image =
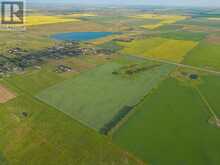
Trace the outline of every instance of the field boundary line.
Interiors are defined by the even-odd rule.
[[[126,125],[126,121],[127,123],[130,117],[131,117],[137,112],[136,107],[142,103],[148,96],[151,92],[159,86],[161,82],[165,80],[171,71],[165,76],[160,78],[160,82],[159,80],[158,84],[155,85],[144,95],[143,96],[136,104],[132,105],[132,110],[120,121],[119,122],[116,126],[109,131],[108,136],[111,136],[109,137],[113,138],[114,133],[118,131],[116,130],[119,130],[125,123]],[[151,79],[150,83],[154,82],[155,78],[153,79]]]
[[[91,130],[97,133],[101,136],[105,138],[105,142],[108,143],[110,142],[110,145],[113,145],[121,154],[125,154],[128,157],[133,159],[138,162],[139,165],[146,165],[146,163],[139,158],[135,156],[129,152],[126,151],[122,148],[116,145],[109,140],[104,136],[102,134],[98,133],[96,129],[87,125],[80,121],[75,119],[74,118],[53,106],[49,104],[48,104],[35,96],[24,90],[13,83],[7,80],[4,80],[13,86],[16,89],[24,95],[28,97],[41,104],[51,108],[61,113],[62,113],[72,120],[73,120],[83,127],[88,128],[86,129]],[[36,135],[41,138],[43,137],[41,135],[37,133]],[[82,144],[79,143],[81,147],[82,147]],[[60,150],[59,146],[58,149],[59,150]],[[10,86],[9,89],[11,89]]]
[[[217,115],[211,105],[210,105],[208,101],[199,89],[198,87],[194,87],[201,98],[203,102],[204,102],[208,109],[208,110],[215,119],[217,122],[219,119]]]
[[[163,63],[174,65],[180,67],[187,68],[200,71],[206,72],[219,75],[220,77],[220,71],[216,71],[208,69],[206,69],[194,66],[184,64],[172,62],[170,61],[159,59],[148,57],[141,57],[139,58],[146,59],[152,61]]]

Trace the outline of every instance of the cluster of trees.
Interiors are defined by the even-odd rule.
[[[135,64],[131,64],[133,65],[126,66],[121,68],[117,71],[113,71],[112,74],[116,74],[114,75],[121,74],[132,75],[137,73],[152,69],[156,67],[159,67],[160,65],[161,64],[156,64],[144,66]]]
[[[100,133],[106,135],[122,120],[133,108],[134,107],[128,106],[124,106],[113,118],[112,120],[107,123],[100,129]]]
[[[153,64],[155,65],[143,66],[138,66],[130,68],[129,67],[126,71],[125,69],[125,74],[131,75],[137,73],[152,69],[156,67],[159,67],[161,65],[157,64]]]

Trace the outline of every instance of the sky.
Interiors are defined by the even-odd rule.
[[[69,3],[86,4],[103,4],[126,5],[142,5],[140,4],[147,5],[157,5],[176,6],[213,6],[220,7],[220,0],[25,0],[28,2],[35,2],[35,3],[39,2],[46,3],[44,2],[51,3],[57,2],[64,3]]]

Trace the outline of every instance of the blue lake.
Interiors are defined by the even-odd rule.
[[[51,36],[51,38],[58,40],[67,41],[87,41],[96,39],[108,36],[113,34],[117,34],[116,33],[110,32],[71,32],[69,33],[59,33]]]

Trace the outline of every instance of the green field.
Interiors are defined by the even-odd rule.
[[[170,39],[183,40],[187,40],[198,41],[203,40],[206,36],[207,34],[204,32],[198,32],[182,31],[170,31],[172,32],[164,33],[160,34],[161,37]]]
[[[198,46],[191,51],[185,58],[183,62],[185,64],[201,67],[207,68],[210,69],[220,70],[220,58],[219,54],[220,50],[220,45],[218,44],[212,44],[205,42],[201,42]]]
[[[0,144],[1,156],[0,163],[1,165],[8,164],[12,165],[23,164],[46,164],[50,165],[71,164],[92,164],[138,164],[136,160],[115,146],[109,143],[109,140],[99,135],[90,129],[87,128],[60,112],[48,106],[25,94],[20,93],[19,97],[9,103],[0,106],[0,116],[1,124],[0,128],[1,130],[0,136],[1,140]],[[28,112],[28,117],[23,117],[22,112]]]
[[[89,128],[50,106],[36,99],[35,95],[39,92],[62,81],[94,67],[98,64],[103,63],[106,57],[94,56],[80,57],[73,59],[66,59],[46,61],[46,63],[39,66],[39,68],[31,67],[21,72],[19,71],[0,78],[0,84],[8,87],[10,91],[15,92],[17,97],[4,104],[0,104],[0,165],[22,165],[26,164],[41,165],[66,165],[73,164],[94,165],[92,164],[109,165],[115,164],[119,165],[124,164],[129,165],[144,164],[128,153],[112,143],[110,139],[101,135]],[[110,31],[116,29],[113,27],[109,27],[89,21],[83,21],[76,23],[63,23],[28,27],[28,31],[22,32],[13,31],[7,32],[0,32],[0,55],[12,58],[16,57],[7,52],[9,49],[18,48],[24,49],[29,53],[35,53],[58,43],[48,38],[52,34],[60,32],[85,31]],[[55,73],[56,65],[67,65],[73,67],[73,72],[60,74]]]
[[[220,90],[220,77],[218,76],[208,75],[207,77],[207,75],[203,77],[202,82],[199,86],[199,88],[208,101],[211,105],[212,107],[215,111],[218,116],[220,116],[220,104],[219,99],[220,95],[219,92],[215,92]]]
[[[32,68],[30,68],[26,71],[22,73],[18,74],[14,74],[8,78],[3,79],[9,83],[14,85],[17,88],[30,94],[30,95],[34,95],[41,91],[62,81],[80,73],[96,66],[102,60],[101,58],[98,60],[92,57],[82,57],[81,59],[79,58],[67,58],[55,61],[53,60],[46,64],[40,66],[40,69]],[[75,70],[72,72],[59,74],[55,72],[56,66],[61,64],[63,65],[67,65],[73,67]]]
[[[90,62],[94,64],[94,60],[91,58],[84,58],[82,63],[80,59],[75,58],[54,62],[50,64],[43,65],[40,70],[36,69],[31,69],[21,74],[14,75],[0,80],[0,84],[3,84],[16,93],[16,98],[4,104],[0,104],[0,153],[0,165],[46,164],[50,165],[71,164],[119,164],[117,165],[126,164],[139,164],[139,161],[116,146],[111,144],[110,140],[107,138],[102,136],[69,117],[63,113],[37,100],[34,95],[40,91],[48,87],[75,75],[75,73],[61,74],[55,73],[54,70],[56,64],[61,62],[63,64],[71,62],[75,68],[80,70],[83,65],[86,69],[88,65],[86,61]],[[22,115],[25,112],[27,116]]]
[[[201,27],[203,27],[211,30],[215,29],[219,29],[220,24],[218,20],[211,20],[208,18],[218,18],[219,16],[220,15],[216,15],[212,17],[212,14],[208,15],[203,16],[205,17],[198,17],[186,20],[180,21],[179,24],[190,25]]]
[[[136,104],[143,97],[160,81],[162,77],[166,76],[173,67],[169,65],[164,64],[156,67],[131,76],[127,76],[122,74],[114,75],[113,72],[120,70],[120,68],[128,66],[119,63],[124,63],[123,60],[119,62],[114,62],[110,63],[100,66],[93,70],[87,72],[81,75],[68,80],[64,82],[49,88],[41,92],[37,97],[41,100],[63,112],[69,115],[75,119],[93,128],[98,129],[102,128],[103,125],[111,120],[117,113],[121,109],[125,106],[132,106]],[[145,63],[141,65],[149,66],[154,65],[154,63],[145,61]],[[144,62],[135,61],[140,64]],[[131,63],[135,63],[134,61]]]
[[[167,165],[187,164],[188,165],[204,165],[211,164],[216,165],[220,163],[219,152],[220,140],[219,142],[220,134],[219,129],[208,123],[210,116],[205,105],[202,101],[197,92],[192,87],[187,85],[183,82],[180,82],[174,79],[168,79],[163,82],[158,89],[153,91],[141,104],[136,107],[136,113],[117,131],[113,137],[115,143],[128,150],[135,155],[152,164],[158,165],[162,164]]]
[[[218,73],[220,69],[220,9],[214,8],[197,8],[138,6],[104,6],[71,5],[61,3],[54,5],[49,3],[44,6],[38,5],[28,6],[27,13],[28,22],[27,31],[11,30],[5,31],[0,27],[0,165],[149,165],[220,165],[220,93],[220,77]],[[115,34],[110,36],[88,41],[68,41],[54,40],[51,36],[58,33],[68,33],[70,32],[111,32]]]

